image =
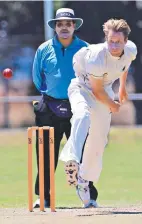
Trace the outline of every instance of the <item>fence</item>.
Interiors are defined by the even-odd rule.
[[[0,98],[1,107],[0,112],[0,127],[3,128],[25,127],[29,126],[34,124],[34,117],[32,105],[32,101],[37,101],[41,99],[41,96],[4,96]],[[142,93],[130,93],[128,97],[130,101],[129,105],[121,111],[121,114],[114,114],[112,117],[112,124],[117,125],[120,123],[120,125],[128,125],[128,124],[132,125],[137,123],[136,120],[136,116],[137,116],[135,107],[131,101],[135,101],[137,102],[142,100]],[[118,97],[116,94],[115,98],[117,101]],[[137,124],[141,124],[141,121],[140,123]]]
[[[22,103],[31,102],[35,100],[40,100],[41,98],[41,96],[11,96],[7,97],[0,97],[0,102],[7,103]],[[128,99],[130,100],[139,101],[137,100],[142,100],[142,93],[132,93],[128,95]],[[118,98],[118,97],[116,94],[115,97],[116,101]]]

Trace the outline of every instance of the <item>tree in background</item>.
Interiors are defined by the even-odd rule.
[[[23,34],[31,34],[35,35],[38,34],[42,34],[44,33],[44,29],[42,25],[40,24],[43,24],[43,2],[41,1],[33,2],[35,1],[24,1],[13,1],[15,2],[9,1],[1,1],[0,4],[0,18],[1,24],[0,22],[1,29],[7,28],[9,35],[18,34],[22,35]]]

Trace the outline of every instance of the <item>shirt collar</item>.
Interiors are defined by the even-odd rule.
[[[56,46],[60,48],[64,47],[63,46],[60,42],[57,37],[57,35],[55,35],[52,40],[52,45]],[[71,48],[77,45],[78,44],[78,40],[79,40],[77,36],[74,35],[73,40],[69,46],[65,48]]]
[[[120,60],[123,56],[124,54],[125,56],[125,48],[124,46],[124,50],[121,56],[118,57],[112,56],[108,49],[108,45],[106,41],[105,43],[105,45],[107,52],[108,56],[114,60]]]

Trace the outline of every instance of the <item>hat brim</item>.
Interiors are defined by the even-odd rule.
[[[47,23],[48,24],[50,28],[55,29],[56,21],[63,20],[70,20],[75,21],[76,27],[75,25],[75,30],[77,30],[81,27],[83,23],[83,19],[79,18],[73,18],[65,17],[61,17],[61,18],[49,20]]]

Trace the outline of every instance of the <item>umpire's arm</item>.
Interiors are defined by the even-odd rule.
[[[39,91],[40,92],[42,84],[42,78],[41,73],[42,75],[41,60],[41,52],[39,48],[36,52],[34,59],[33,66],[32,74],[33,78],[33,81],[36,87]]]

